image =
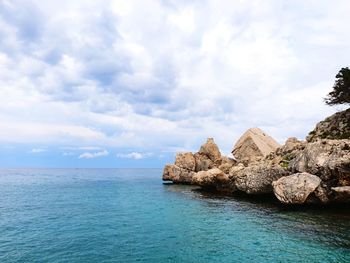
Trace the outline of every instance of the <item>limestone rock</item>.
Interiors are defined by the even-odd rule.
[[[179,166],[172,164],[168,164],[164,167],[163,174],[163,178],[161,178],[165,181],[172,181],[173,183],[192,184],[192,179],[195,173],[179,167]]]
[[[202,145],[199,151],[199,153],[205,155],[213,162],[217,164],[219,163],[221,158],[221,154],[218,147],[214,141],[214,139],[212,138],[208,138],[206,143]]]
[[[214,190],[225,191],[227,192],[231,191],[230,182],[228,175],[224,173],[224,172],[217,168],[215,168],[205,171],[201,171],[197,173],[193,176],[193,183],[194,183],[205,188],[216,189]]]
[[[246,163],[252,162],[264,157],[277,149],[279,145],[273,138],[269,136],[260,129],[258,128],[251,128],[245,132],[235,144],[232,153],[238,161]]]
[[[309,142],[314,142],[320,139],[350,139],[350,108],[346,110],[336,113],[322,121],[317,124],[314,130],[310,132],[306,139]]]
[[[288,138],[284,145],[280,147],[268,157],[272,160],[277,164],[278,162],[282,167],[287,168],[289,167],[289,163],[296,157],[299,152],[305,148],[306,142],[304,141],[299,141],[297,138],[293,137],[292,138]]]
[[[305,148],[297,153],[296,157],[290,161],[289,166],[293,173],[300,172],[307,172],[318,176],[330,187],[350,185],[350,140],[318,140],[318,141],[306,144]]]
[[[280,178],[289,174],[287,170],[283,169],[281,166],[268,163],[269,162],[255,162],[257,163],[252,163],[247,167],[241,164],[235,166],[230,169],[230,178],[236,186],[238,190],[245,192],[249,194],[263,194],[272,193],[272,182]]]
[[[176,165],[181,168],[185,169],[189,171],[195,171],[196,165],[196,161],[194,156],[191,152],[188,152],[184,153],[180,153],[176,154],[176,156],[175,165]]]
[[[210,169],[214,167],[214,162],[206,155],[202,153],[195,153],[194,155],[195,159],[196,167],[195,165],[195,170],[196,172],[209,170]]]
[[[224,172],[224,173],[228,174],[231,168],[237,163],[236,160],[233,159],[225,156],[224,155],[221,159],[221,164],[218,168]]]
[[[292,138],[288,138],[284,145],[283,145],[276,150],[277,154],[285,154],[293,152],[297,150],[301,150],[304,149],[306,142],[304,141],[300,141],[296,138],[294,137],[290,137]]]
[[[307,173],[297,173],[287,176],[283,177],[272,183],[273,188],[275,195],[282,203],[289,204],[303,204],[307,199],[311,193],[313,193],[320,184],[322,180],[318,176]]]

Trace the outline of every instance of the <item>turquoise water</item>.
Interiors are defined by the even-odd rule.
[[[156,169],[85,169],[25,170],[0,170],[0,262],[350,262],[350,215],[349,208],[324,210],[318,208],[306,209],[287,209],[273,203],[260,202],[243,199],[227,198],[207,194],[194,190],[191,186],[164,185],[160,179],[162,170]]]

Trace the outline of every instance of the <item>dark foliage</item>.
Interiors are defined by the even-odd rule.
[[[332,90],[327,96],[325,99],[325,103],[329,105],[346,104],[350,104],[350,70],[347,66],[346,68],[342,68],[336,76],[336,80]]]

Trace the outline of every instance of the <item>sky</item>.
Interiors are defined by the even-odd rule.
[[[213,137],[224,155],[228,155],[237,139],[250,127],[259,127],[282,144],[289,137],[304,138],[317,122],[343,108],[325,106],[323,99],[332,88],[336,73],[350,62],[349,1],[299,0],[292,1],[266,0],[233,1],[229,0],[137,0],[112,1],[64,0],[0,0],[0,167],[160,167],[174,160],[175,153],[181,151],[197,151],[206,138]]]

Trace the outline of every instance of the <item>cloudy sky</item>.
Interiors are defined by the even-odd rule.
[[[214,137],[223,153],[228,154],[234,143],[245,130],[251,127],[260,127],[282,144],[291,135],[303,139],[316,123],[341,108],[324,106],[323,98],[331,90],[335,75],[341,67],[349,66],[350,56],[349,12],[350,2],[346,0],[331,1],[313,0],[282,1],[278,0],[212,0],[164,0],[82,1],[62,0],[0,0],[0,166],[13,167],[161,167],[166,162],[172,162],[176,151],[196,151],[207,137]]]

